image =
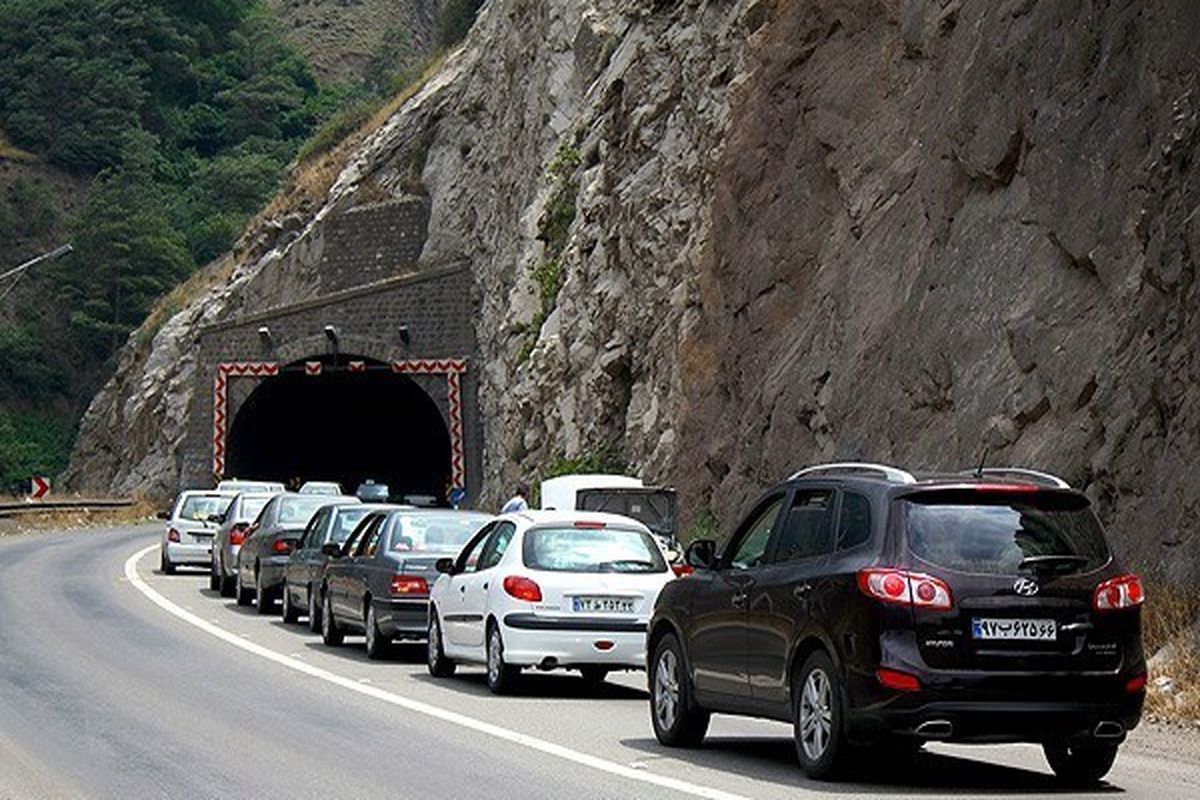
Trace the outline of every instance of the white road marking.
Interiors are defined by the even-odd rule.
[[[169,600],[150,586],[137,572],[137,563],[145,556],[159,547],[155,544],[136,552],[125,561],[124,572],[130,584],[156,605],[176,617],[234,646],[282,666],[353,692],[417,713],[584,766],[631,780],[677,791],[688,795],[716,800],[750,800],[743,796],[630,767],[430,704],[408,698],[305,663],[221,629]]]

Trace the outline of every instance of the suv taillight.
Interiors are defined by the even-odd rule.
[[[428,583],[424,577],[396,574],[391,578],[390,591],[392,595],[424,595],[429,593]]]
[[[1140,578],[1133,574],[1126,574],[1101,583],[1095,590],[1093,597],[1093,606],[1096,611],[1109,611],[1134,607],[1142,604],[1145,599],[1144,591]]]
[[[540,587],[536,582],[528,578],[519,576],[508,576],[503,581],[503,587],[506,593],[519,600],[531,602],[539,602],[543,599]]]
[[[948,610],[952,608],[952,598],[949,586],[944,581],[929,575],[896,569],[878,568],[859,570],[857,577],[859,588],[867,595],[883,602],[904,605],[933,610]]]
[[[171,528],[168,532],[168,541],[175,543],[181,542],[181,536],[178,530]]]

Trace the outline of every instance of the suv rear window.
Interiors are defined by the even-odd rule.
[[[1055,492],[983,492],[972,489],[925,492],[903,498],[902,507],[908,547],[917,557],[933,565],[957,571],[988,574],[1015,574],[1032,571],[1066,573],[1088,572],[1107,563],[1111,555],[1100,526],[1085,497]]]
[[[634,530],[614,528],[592,529],[570,528],[545,528],[529,530],[524,537],[522,557],[526,568],[550,571],[597,573],[612,572],[629,573],[664,572],[667,567],[658,547],[650,535]]]

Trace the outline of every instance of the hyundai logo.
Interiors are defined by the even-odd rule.
[[[1026,578],[1021,578],[1013,583],[1013,589],[1016,594],[1029,597],[1037,594],[1039,590],[1039,585],[1033,580]]]

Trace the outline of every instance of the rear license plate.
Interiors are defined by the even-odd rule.
[[[1057,637],[1057,622],[1052,619],[1015,619],[973,618],[972,623],[972,638],[978,640],[1014,640],[1037,641],[1055,641]]]
[[[605,597],[574,597],[573,602],[573,608],[574,612],[595,613],[633,613],[635,609],[635,600],[627,598]]]
[[[193,534],[192,539],[193,543],[207,544],[211,545],[213,538],[211,535],[199,535]]]

